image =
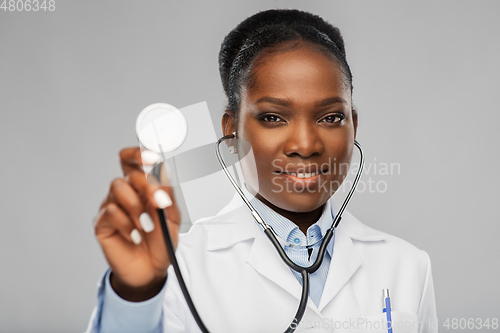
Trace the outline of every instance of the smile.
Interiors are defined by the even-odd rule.
[[[292,173],[283,172],[282,174],[290,175],[296,177],[303,179],[311,178],[316,176],[320,174],[321,174],[321,172],[305,173],[300,173],[290,172]]]

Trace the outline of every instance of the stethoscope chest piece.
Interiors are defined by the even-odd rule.
[[[170,104],[162,103],[156,103],[148,106],[141,111],[136,121],[136,134],[139,141],[146,149],[153,151],[157,153],[170,152],[180,147],[186,138],[187,134],[187,124],[183,115],[180,110]]]

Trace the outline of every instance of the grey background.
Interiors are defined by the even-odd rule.
[[[346,41],[347,54],[354,76],[354,102],[360,113],[358,137],[366,152],[368,163],[400,163],[400,173],[391,175],[370,174],[373,180],[387,182],[385,193],[357,193],[348,209],[365,224],[401,237],[427,251],[431,257],[441,329],[446,318],[500,318],[498,185],[499,141],[500,1],[216,1],[57,1],[55,12],[0,12],[0,138],[2,155],[0,193],[0,332],[80,332],[85,329],[95,302],[96,282],[107,266],[92,231],[92,221],[112,179],[120,175],[117,152],[123,147],[137,145],[133,131],[135,118],[145,106],[155,102],[167,102],[180,107],[207,100],[218,136],[225,101],[218,73],[217,56],[222,38],[239,22],[257,11],[269,8],[301,8],[321,15],[340,28]],[[227,197],[205,196],[198,204],[209,216],[222,207]]]

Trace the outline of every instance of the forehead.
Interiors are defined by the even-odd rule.
[[[337,61],[326,53],[302,44],[294,48],[270,53],[265,52],[258,56],[251,69],[250,81],[242,97],[245,99],[256,100],[264,96],[269,96],[288,99],[294,104],[310,104],[324,98],[337,97],[350,101],[350,91],[345,82],[341,68]]]

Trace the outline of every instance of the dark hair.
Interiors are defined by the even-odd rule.
[[[332,56],[340,64],[346,84],[352,93],[352,75],[346,57],[343,39],[339,30],[318,16],[304,11],[285,9],[273,9],[260,12],[243,21],[224,38],[219,54],[219,69],[223,86],[228,99],[227,109],[236,113],[239,109],[240,103],[241,86],[251,81],[252,74],[250,68],[253,62],[262,51],[271,52],[280,50],[291,42],[306,42],[318,50]],[[289,47],[295,47],[297,43]]]

